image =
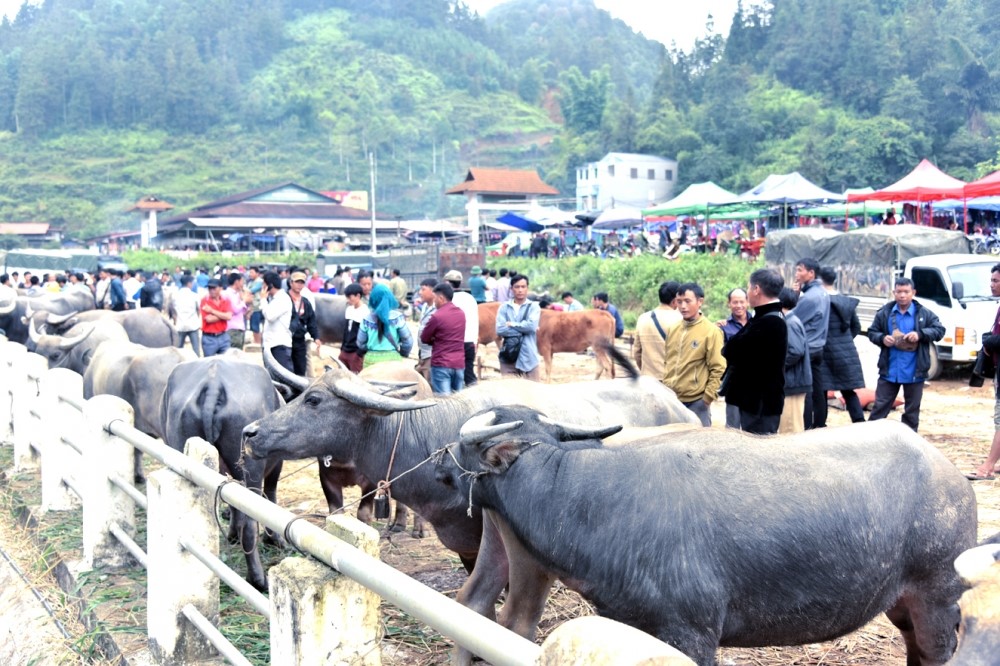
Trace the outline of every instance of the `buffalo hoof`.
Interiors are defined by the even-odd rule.
[[[253,575],[252,573],[248,573],[247,578],[247,582],[258,591],[263,592],[268,592],[268,586],[266,576],[265,574]]]
[[[284,537],[270,530],[265,530],[263,537],[264,544],[265,543],[281,549],[288,549],[288,544]]]
[[[412,538],[417,539],[422,539],[426,537],[425,531],[421,528],[422,529],[414,529],[411,533]]]
[[[404,532],[406,529],[406,525],[396,524],[390,524],[389,528],[391,532],[400,533]]]

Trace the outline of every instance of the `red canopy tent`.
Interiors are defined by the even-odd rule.
[[[907,175],[895,183],[877,191],[864,194],[848,194],[847,202],[870,200],[931,202],[945,199],[964,198],[966,183],[943,172],[925,158]],[[921,207],[917,207],[919,216]]]
[[[1000,171],[997,171],[978,180],[968,183],[964,188],[964,197],[968,199],[985,196],[991,196],[1000,195]]]

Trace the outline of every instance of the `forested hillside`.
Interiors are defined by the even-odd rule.
[[[650,152],[679,159],[680,185],[710,179],[735,190],[747,189],[769,173],[796,169],[827,188],[887,184],[926,156],[957,177],[972,178],[997,163],[1000,96],[1000,24],[995,23],[1000,1],[932,0],[781,0],[742,7],[735,17],[715,17],[732,26],[728,40],[705,36],[690,53],[673,52],[645,39],[586,0],[513,0],[482,18],[451,0],[49,0],[40,7],[26,5],[13,21],[0,23],[0,221],[40,220],[61,223],[78,236],[137,224],[121,212],[141,196],[152,193],[182,208],[225,194],[290,179],[316,189],[368,189],[368,152],[376,156],[378,209],[397,216],[432,217],[460,212],[462,201],[441,194],[473,165],[533,167],[570,198],[575,167],[610,150]]]

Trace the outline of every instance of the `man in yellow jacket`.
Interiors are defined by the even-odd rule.
[[[682,317],[681,321],[673,323],[666,329],[663,383],[674,391],[682,403],[698,416],[704,427],[711,427],[710,405],[719,396],[719,389],[726,366],[726,361],[722,355],[723,337],[721,330],[700,314],[704,299],[704,290],[697,283],[683,283],[677,289],[677,309]]]

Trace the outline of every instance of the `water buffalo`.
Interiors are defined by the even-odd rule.
[[[959,602],[962,617],[959,633],[958,647],[948,666],[983,666],[994,664],[1000,651],[1000,560],[1000,533],[987,539],[978,546],[961,554],[955,561],[955,567],[961,579],[972,588],[964,592]]]
[[[347,304],[346,297],[341,295],[321,294],[315,294],[315,306],[317,325],[320,339],[323,343],[332,344],[338,344],[342,343],[346,319],[345,315]]]
[[[541,384],[521,379],[509,379],[476,385],[450,396],[436,398],[437,402],[402,400],[381,393],[375,386],[343,369],[333,368],[313,382],[292,376],[288,380],[298,382],[302,394],[283,408],[245,428],[247,453],[260,459],[275,456],[288,459],[330,456],[336,461],[354,463],[367,478],[383,478],[394,455],[393,470],[415,470],[393,482],[393,496],[421,514],[433,525],[441,543],[458,554],[470,571],[480,545],[481,518],[478,513],[471,521],[465,514],[467,499],[459,492],[436,483],[433,465],[420,465],[432,456],[434,445],[457,440],[461,425],[476,412],[498,405],[529,402],[560,418],[572,418],[586,425],[616,424],[647,425],[696,421],[696,417],[678,401],[675,394],[653,378],[641,377],[628,382],[607,380],[554,385]]]
[[[375,484],[357,470],[355,464],[336,461],[328,456],[320,460],[319,479],[331,514],[344,509],[343,488],[351,486],[360,486],[362,499],[358,502],[357,517],[361,522],[370,523],[373,517]],[[410,362],[400,361],[379,363],[364,369],[359,375],[368,381],[384,386],[389,393],[398,388],[404,389],[402,397],[422,400],[432,396],[431,387],[421,375],[417,373]],[[301,392],[294,384],[303,379],[286,371],[274,362],[269,350],[263,349],[265,366],[269,368],[276,385],[283,387],[282,393],[289,402]],[[408,518],[408,507],[396,501],[396,510],[387,527],[393,531],[405,531]],[[412,534],[413,538],[422,538],[426,535],[423,518],[415,512]]]
[[[95,310],[58,315],[44,312],[34,313],[33,318],[36,329],[42,330],[43,325],[49,332],[60,334],[79,323],[106,320],[115,321],[122,326],[131,342],[152,348],[167,347],[177,347],[178,335],[174,326],[158,309],[150,307],[136,309],[123,311]]]
[[[97,349],[105,341],[115,341],[119,343],[128,343],[128,336],[120,324],[109,320],[99,320],[97,321],[77,324],[66,331],[65,335],[51,335],[37,332],[33,326],[29,326],[29,334],[35,353],[47,358],[49,368],[63,367],[83,375]]]
[[[32,312],[44,311],[59,315],[67,313],[94,309],[94,298],[88,292],[75,290],[56,294],[46,293],[31,297],[21,296],[0,301],[0,329],[4,330],[9,340],[30,346],[30,339],[28,323]]]
[[[600,379],[606,371],[612,379],[615,375],[614,365],[605,350],[608,345],[613,345],[615,337],[615,318],[605,310],[589,310],[570,312],[542,309],[537,336],[537,347],[545,368],[545,381],[551,381],[552,354],[564,352],[580,352],[593,347],[597,363],[596,379]],[[479,304],[479,344],[486,345],[496,340],[495,320],[500,304],[494,302]]]
[[[172,347],[151,349],[142,345],[114,340],[100,345],[95,352],[83,375],[83,395],[87,399],[99,394],[108,394],[122,398],[133,407],[135,428],[149,435],[165,439],[161,419],[162,401],[168,378],[174,367],[180,363],[197,359],[193,352]],[[135,450],[134,482],[140,483],[145,480],[142,465],[142,452]]]
[[[168,377],[161,404],[160,433],[166,444],[180,451],[191,436],[201,437],[217,447],[224,470],[251,489],[262,491],[272,502],[276,501],[276,488],[281,469],[281,462],[241,457],[241,439],[244,426],[278,409],[282,402],[266,370],[239,351],[232,350],[223,355],[183,362],[175,366]],[[257,522],[231,508],[230,541],[239,538],[246,557],[248,582],[259,590],[267,590],[266,577],[257,548]]]
[[[959,553],[976,544],[976,501],[968,482],[940,452],[902,424],[883,421],[763,440],[732,430],[673,432],[637,447],[566,449],[555,431],[525,437],[503,433],[522,427],[522,422],[495,423],[495,414],[482,416],[480,437],[466,436],[456,455],[461,466],[472,474],[471,502],[498,514],[531,557],[593,603],[599,613],[656,635],[704,665],[714,664],[716,648],[803,644],[829,640],[858,629],[882,611],[902,632],[910,665],[943,665],[955,650],[961,584],[951,564]]]

